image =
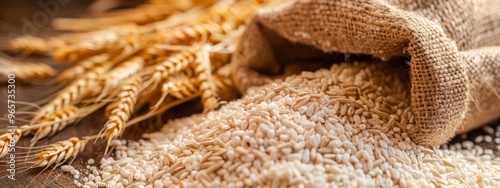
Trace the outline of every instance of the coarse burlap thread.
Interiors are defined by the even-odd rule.
[[[325,53],[366,54],[384,60],[407,57],[411,82],[411,103],[416,125],[408,131],[414,142],[431,146],[444,143],[457,133],[464,132],[497,118],[500,114],[500,2],[496,0],[317,0],[292,0],[260,11],[250,22],[232,59],[233,69],[233,79],[241,92],[252,86],[261,85],[280,75],[288,59],[312,59],[319,54],[310,49],[318,49]],[[300,49],[294,51],[289,48]]]

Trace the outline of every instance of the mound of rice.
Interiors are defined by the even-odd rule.
[[[500,159],[492,154],[476,154],[465,150],[457,151],[419,146],[408,137],[406,130],[411,129],[414,123],[410,105],[410,87],[405,68],[400,64],[374,62],[333,65],[330,70],[323,69],[316,72],[306,72],[266,86],[251,89],[243,98],[229,103],[217,111],[169,121],[160,132],[144,135],[147,139],[134,142],[116,141],[116,157],[102,159],[99,166],[92,166],[78,184],[88,187],[106,186],[111,187],[373,187],[440,187],[444,186],[459,187],[500,187]]]

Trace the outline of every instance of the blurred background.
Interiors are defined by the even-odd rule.
[[[2,38],[7,37],[5,33],[12,33],[19,34],[23,33],[23,29],[26,33],[30,29],[35,28],[39,32],[29,33],[24,34],[48,35],[58,33],[50,28],[52,20],[57,17],[88,17],[97,16],[106,12],[119,9],[134,7],[145,2],[145,0],[1,0],[0,13],[0,31],[2,35]]]

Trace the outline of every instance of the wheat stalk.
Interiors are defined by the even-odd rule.
[[[44,167],[48,167],[57,164],[61,164],[67,161],[71,158],[75,158],[81,151],[83,151],[86,145],[89,141],[94,140],[101,137],[101,135],[97,135],[87,136],[80,139],[76,137],[73,137],[67,140],[57,142],[48,146],[43,147],[43,151],[42,151],[35,155],[36,159],[31,167],[32,168]],[[195,98],[199,96],[199,92],[193,95],[185,98],[181,100],[174,101],[170,103],[164,105],[157,110],[148,113],[140,116],[131,120],[124,125],[124,129],[138,123],[139,122],[172,108],[173,107],[186,102]],[[27,156],[28,159],[32,157]]]
[[[83,60],[78,62],[73,66],[65,70],[60,74],[58,78],[59,80],[64,82],[75,79],[77,77],[82,74],[83,74],[96,67],[101,66],[105,63],[111,58],[110,54],[106,53],[96,55]]]
[[[229,91],[232,85],[230,80],[227,66],[232,48],[240,28],[261,3],[254,1],[220,1],[209,9],[201,11],[191,18],[194,22],[182,23],[184,17],[154,23],[142,26],[131,24],[93,32],[78,34],[73,38],[56,37],[62,42],[57,45],[36,47],[40,49],[45,48],[45,53],[52,55],[55,60],[78,62],[75,66],[67,70],[58,78],[63,81],[74,80],[46,105],[36,112],[28,127],[18,135],[29,130],[36,130],[34,141],[52,135],[80,117],[88,115],[74,106],[82,106],[86,101],[99,102],[95,106],[108,104],[104,100],[115,99],[106,109],[108,120],[99,134],[81,139],[73,138],[47,146],[35,147],[44,150],[35,156],[33,167],[46,167],[65,162],[82,151],[88,141],[106,136],[108,145],[106,152],[112,140],[120,136],[127,127],[162,113],[172,107],[197,97],[201,97],[204,109],[211,110],[219,106],[218,95]],[[134,114],[137,109],[148,102],[156,101],[157,97],[161,99],[153,109],[144,114]],[[170,49],[162,47],[162,45],[180,46],[185,44],[188,48]],[[47,43],[50,39],[37,41]],[[163,102],[166,96],[170,96],[167,101]],[[104,95],[109,98],[101,100]],[[141,84],[143,78],[146,82]],[[206,16],[200,16],[202,12]]]
[[[52,50],[55,48],[66,45],[65,44],[65,43],[62,39],[56,38],[52,38],[46,39],[38,37],[32,36],[21,36],[10,41],[10,47],[12,50],[29,52],[33,53],[42,54],[47,54]]]
[[[54,135],[57,132],[65,128],[68,124],[72,123],[77,120],[76,119],[75,117],[79,114],[79,109],[72,105],[70,105],[65,107],[59,111],[51,115],[51,117],[44,119],[41,120],[42,123],[52,122],[53,124],[48,125],[40,127],[36,132],[33,138],[32,137],[32,142],[35,142],[45,137]]]
[[[72,138],[52,144],[45,150],[41,152],[36,155],[38,159],[33,163],[33,168],[40,167],[46,167],[51,166],[55,164],[61,164],[65,162],[70,158],[74,158],[83,150],[90,139],[88,138],[84,139],[80,139],[76,137],[72,137]]]
[[[163,84],[161,88],[162,95],[160,99],[155,106],[155,109],[165,100],[166,96],[172,96],[178,99],[182,99],[193,95],[200,92],[200,87],[202,83],[197,77],[182,76]],[[231,91],[232,85],[232,81],[226,71],[228,70],[229,66],[225,66],[223,71],[218,71],[217,74],[211,75],[216,95],[229,92],[235,92]]]
[[[50,115],[64,108],[69,105],[77,103],[80,99],[84,97],[89,90],[99,84],[99,77],[104,74],[104,72],[108,70],[110,66],[108,65],[102,65],[104,66],[97,67],[92,70],[81,77],[81,78],[74,81],[69,85],[61,91],[59,92],[57,96],[35,113],[35,117],[32,119],[31,124],[33,124],[43,117],[50,117]]]
[[[100,93],[99,97],[97,97],[96,101],[99,101],[103,97],[109,94],[108,91],[112,88],[118,85],[123,81],[131,76],[136,74],[143,68],[144,64],[144,59],[138,55],[127,60],[122,63],[121,63],[114,68],[107,74],[102,77],[103,87],[103,89],[99,91]]]
[[[55,28],[67,30],[93,30],[110,26],[111,25],[115,25],[127,23],[146,24],[162,20],[171,15],[180,11],[184,11],[195,6],[205,6],[213,3],[215,0],[185,0],[183,1],[173,1],[151,2],[139,6],[133,9],[128,9],[120,11],[116,11],[102,15],[97,18],[59,18],[54,20],[53,24]]]
[[[222,1],[213,6],[213,8],[207,14],[194,23],[172,29],[169,28],[165,29],[158,29],[156,32],[166,33],[161,41],[164,43],[178,45],[190,45],[202,41],[210,41],[214,42],[222,40],[223,35],[245,24],[245,20],[256,10],[254,5],[243,3],[233,3],[233,1]]]
[[[152,75],[145,86],[149,86],[150,84],[157,85],[162,81],[172,75],[176,74],[180,72],[190,65],[195,59],[195,54],[194,50],[189,50],[185,51],[181,51],[174,54],[161,63],[154,65],[151,69],[146,71],[146,75]]]
[[[4,157],[8,152],[9,154],[9,148],[15,145],[19,140],[24,131],[22,128],[18,128],[20,129],[13,129],[9,130],[5,133],[0,136],[0,158]]]
[[[140,87],[142,83],[142,80],[140,76],[134,76],[124,81],[117,96],[116,101],[111,104],[107,107],[106,111],[109,116],[108,120],[105,124],[103,129],[99,134],[103,133],[108,138],[108,147],[111,141],[111,140],[116,138],[122,134],[124,130],[124,126],[129,119],[134,110],[134,107],[136,103],[139,92]],[[107,154],[107,147],[105,152]]]
[[[205,110],[210,110],[218,107],[218,96],[215,90],[215,86],[212,80],[212,70],[210,62],[210,57],[207,48],[204,47],[198,51],[195,61],[192,64],[195,76],[200,83],[199,90],[201,93],[201,99],[203,106]]]
[[[111,50],[116,46],[120,47],[120,41],[124,41],[125,38],[136,36],[141,33],[140,29],[137,25],[130,24],[126,25],[122,25],[117,27],[112,27],[108,29],[94,32],[88,33],[82,36],[79,41],[69,45],[64,46],[54,49],[51,54],[53,58],[57,61],[67,61],[74,62],[86,57]]]
[[[14,60],[8,58],[0,57],[0,74],[5,75],[14,74],[16,78],[25,81],[32,81],[38,79],[42,79],[47,78],[53,76],[55,72],[53,68],[45,64],[38,63],[18,62]]]

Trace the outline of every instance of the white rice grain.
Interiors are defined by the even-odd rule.
[[[492,156],[493,150],[484,150],[468,140],[454,147],[457,151],[435,148],[427,148],[413,143],[405,131],[414,121],[411,113],[407,75],[398,75],[397,65],[340,64],[332,66],[331,70],[320,70],[316,72],[306,72],[301,75],[288,77],[284,81],[250,90],[241,100],[233,101],[213,112],[170,121],[160,132],[145,135],[148,140],[132,142],[116,151],[127,154],[101,160],[99,172],[93,174],[96,186],[131,187],[336,187],[469,187],[483,186],[500,187],[497,175],[500,171],[498,158]],[[476,143],[485,139],[476,137]],[[480,157],[484,152],[488,157]]]

